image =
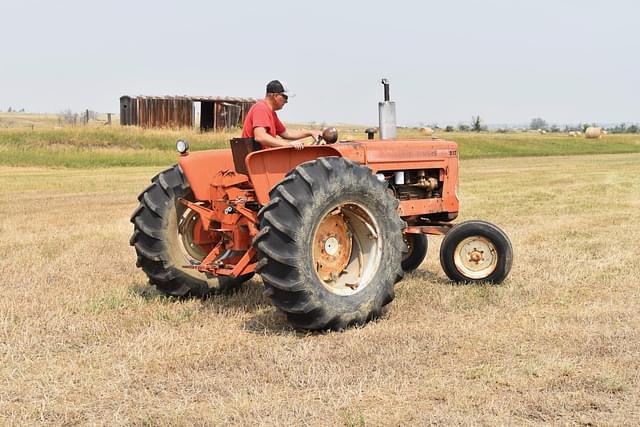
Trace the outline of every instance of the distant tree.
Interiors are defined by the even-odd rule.
[[[582,123],[580,127],[583,133],[584,132],[585,132],[588,127],[596,127],[598,126],[594,123],[591,124],[587,123]]]
[[[482,127],[482,122],[480,117],[479,115],[477,116],[472,116],[472,121],[471,126],[472,130],[476,132],[479,132],[484,129]]]
[[[556,133],[560,131],[560,129],[558,125],[554,124],[552,124],[549,130],[550,130],[550,132]]]
[[[454,127],[450,125],[447,125],[445,128],[445,132],[450,132],[454,131]]]
[[[544,129],[546,129],[548,125],[546,121],[541,118],[538,117],[531,120],[529,128],[533,130]]]
[[[19,112],[24,113],[25,111],[24,107],[23,109],[22,107],[19,111]]]
[[[621,123],[618,125],[616,125],[612,127],[606,128],[607,132],[614,133],[624,133],[626,130],[626,125],[625,123]]]
[[[627,132],[630,133],[638,133],[640,130],[639,126],[636,124],[632,124],[627,128]]]
[[[9,113],[13,112],[11,105],[7,110],[8,114]]]
[[[470,129],[469,125],[468,125],[461,123],[459,124],[458,125],[458,130],[462,132],[466,132],[470,130]]]

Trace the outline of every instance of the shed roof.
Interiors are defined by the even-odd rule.
[[[189,96],[185,95],[175,96],[148,96],[144,95],[132,96],[124,95],[120,98],[144,99],[163,100],[189,100],[195,102],[209,101],[232,102],[255,102],[258,100],[254,98],[227,97],[217,96]]]

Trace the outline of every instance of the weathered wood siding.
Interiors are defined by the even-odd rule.
[[[140,97],[121,96],[120,101],[120,121],[122,125],[136,125],[144,128],[163,127],[172,128],[191,127],[195,125],[195,113],[194,102],[201,102],[201,114],[199,126],[202,130],[231,128],[242,126],[247,113],[256,100],[254,99],[219,97],[170,97],[138,96]]]

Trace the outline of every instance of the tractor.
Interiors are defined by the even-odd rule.
[[[288,147],[263,149],[252,139],[233,138],[230,149],[190,152],[186,140],[177,141],[178,164],[158,174],[138,198],[139,204],[131,218],[134,228],[130,243],[135,247],[137,263],[158,290],[170,296],[206,296],[212,293],[235,291],[258,272],[264,285],[265,293],[295,328],[306,330],[338,330],[377,318],[394,298],[394,286],[405,273],[417,269],[426,257],[428,245],[427,235],[443,235],[440,251],[440,264],[451,281],[469,283],[501,283],[509,274],[512,263],[512,248],[508,237],[499,227],[484,221],[474,220],[453,224],[459,212],[458,181],[458,148],[455,142],[432,138],[428,140],[401,140],[396,138],[395,103],[389,100],[389,81],[383,78],[384,101],[379,103],[379,139],[374,139],[375,129],[368,129],[366,140],[339,140],[335,128],[325,129],[323,138],[299,150]]]

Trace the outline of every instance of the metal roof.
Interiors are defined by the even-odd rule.
[[[195,102],[209,101],[232,102],[255,102],[258,100],[254,98],[226,97],[216,96],[189,96],[185,95],[177,96],[151,96],[141,95],[135,96],[123,95],[121,98],[129,97],[128,98],[144,100],[146,99],[161,100],[165,99],[168,100],[189,100]]]

